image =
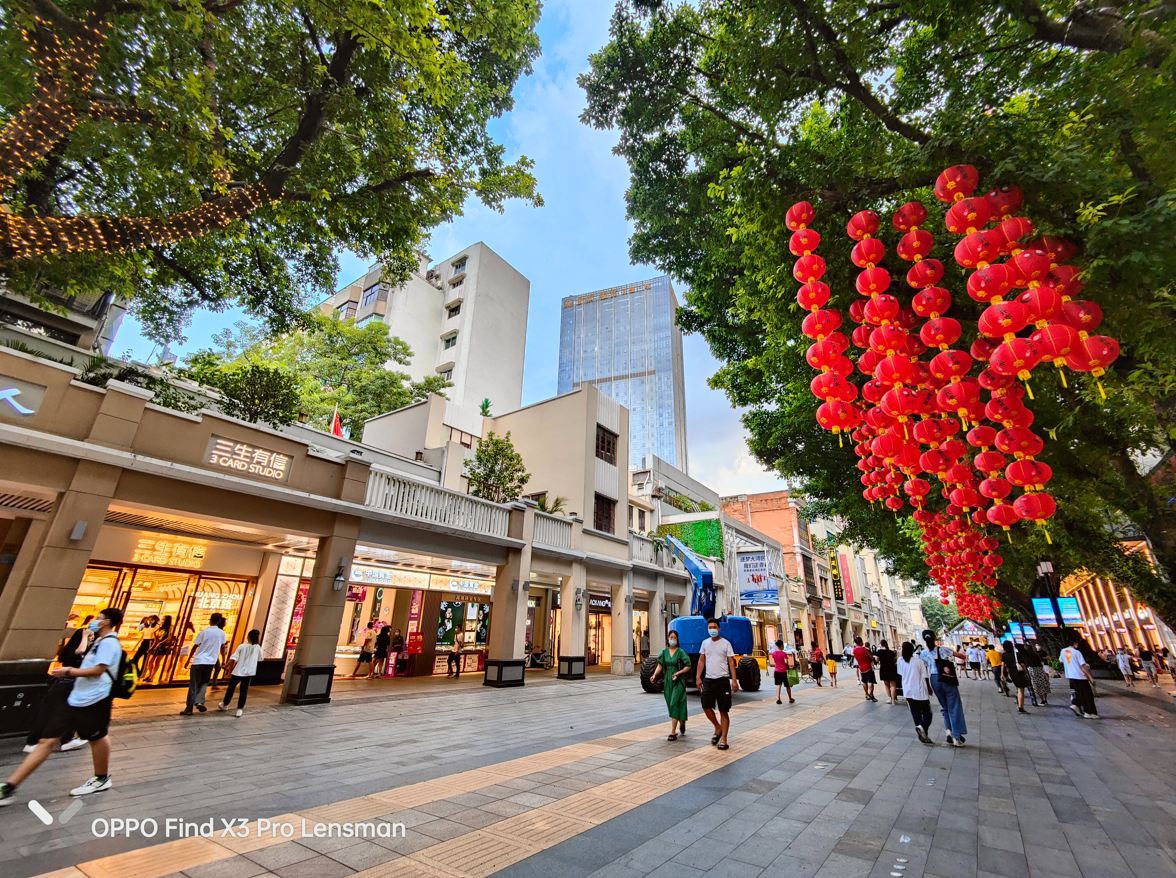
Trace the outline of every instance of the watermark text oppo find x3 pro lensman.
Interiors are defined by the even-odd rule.
[[[97,838],[139,836],[145,838],[252,838],[391,838],[406,837],[405,824],[385,821],[338,822],[313,822],[303,818],[291,821],[261,818],[250,820],[244,817],[211,819],[201,822],[185,820],[181,818],[145,819],[112,817],[93,819],[90,832]]]

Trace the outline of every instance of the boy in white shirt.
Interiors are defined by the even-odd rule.
[[[230,657],[230,681],[223,701],[217,705],[219,711],[226,710],[236,687],[241,686],[235,717],[242,717],[250,684],[256,673],[257,665],[261,655],[261,648],[259,644],[260,632],[257,628],[248,632],[247,642],[240,644]]]
[[[729,727],[729,716],[732,700],[732,692],[738,692],[735,655],[731,643],[720,636],[720,625],[718,620],[712,619],[708,621],[708,639],[702,643],[697,664],[697,685],[699,689],[704,713],[714,727],[715,732],[710,742],[721,750],[728,750],[727,738]],[[718,719],[715,714],[716,707],[719,714]]]
[[[1096,707],[1092,685],[1093,679],[1086,661],[1079,649],[1073,644],[1061,650],[1060,658],[1064,667],[1064,672],[1072,692],[1071,710],[1080,718],[1095,719],[1100,718]]]

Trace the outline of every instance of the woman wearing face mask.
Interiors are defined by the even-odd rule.
[[[666,676],[663,692],[671,722],[671,730],[666,740],[673,741],[677,740],[679,729],[684,736],[688,712],[685,677],[691,670],[691,662],[689,656],[679,648],[678,634],[671,631],[667,639],[667,646],[660,653],[657,659],[658,665],[651,678],[655,683],[664,672]]]

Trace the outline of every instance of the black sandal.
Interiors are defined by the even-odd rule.
[[[730,748],[726,742],[721,742],[717,744],[717,749],[722,750],[726,750]]]
[[[716,745],[720,743],[721,735],[717,734],[712,737],[711,742],[712,745]]]
[[[672,733],[667,737],[667,741],[676,741],[678,736]]]

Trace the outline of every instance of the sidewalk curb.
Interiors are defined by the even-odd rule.
[[[1166,699],[1162,699],[1150,694],[1145,694],[1126,687],[1110,684],[1106,681],[1100,681],[1100,687],[1106,691],[1112,691],[1116,694],[1144,701],[1171,713],[1176,714],[1176,698],[1170,696]]]

